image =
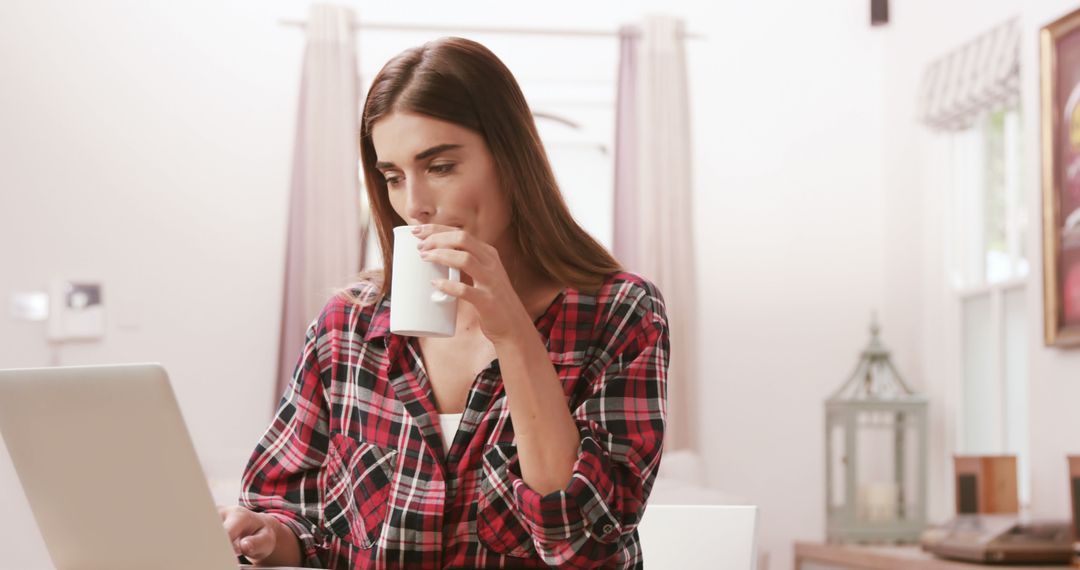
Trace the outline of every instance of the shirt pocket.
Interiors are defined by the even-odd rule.
[[[510,485],[509,468],[511,461],[516,455],[516,447],[510,444],[494,444],[483,454],[483,473],[480,480],[477,514],[477,530],[479,539],[487,548],[497,553],[515,557],[536,557],[536,552],[531,535],[516,506],[513,489]]]
[[[365,549],[371,548],[377,540],[386,517],[390,488],[395,468],[396,450],[382,448],[366,442],[358,442],[345,434],[332,434],[324,468],[320,473],[318,482],[325,526],[330,533],[351,545]]]

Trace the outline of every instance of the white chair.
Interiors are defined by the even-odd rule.
[[[648,505],[638,528],[646,570],[692,569],[725,570],[754,570],[756,559],[756,528],[757,506],[709,505],[661,505]]]

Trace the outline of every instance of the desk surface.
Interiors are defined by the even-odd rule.
[[[923,551],[917,546],[870,546],[840,545],[804,542],[796,542],[795,547],[796,570],[801,570],[805,561],[837,565],[841,567],[864,570],[973,570],[981,568],[1000,568],[1010,570],[1050,570],[1072,568],[1071,566],[1043,565],[1038,566],[996,565],[986,565],[941,559]]]

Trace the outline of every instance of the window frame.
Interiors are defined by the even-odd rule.
[[[1020,167],[1022,158],[1022,111],[1017,104],[982,112],[970,128],[949,132],[949,183],[950,187],[946,260],[952,311],[950,326],[957,350],[951,351],[953,378],[952,395],[957,413],[951,424],[954,452],[958,454],[1016,454],[1018,459],[1018,493],[1022,509],[1030,504],[1030,441],[1028,437],[1029,414],[1026,406],[1029,376],[1026,364],[1028,354],[1027,323],[1032,313],[1026,305],[1026,290],[1031,286],[1030,255],[1025,255],[1030,216],[1022,192]],[[966,309],[980,298],[988,301],[991,345],[988,366],[992,418],[981,423],[989,426],[989,433],[971,434],[974,421],[968,408],[970,381],[966,364],[968,357]],[[992,113],[1004,113],[1002,172],[1004,179],[1004,232],[1009,275],[994,281],[988,274],[987,223],[987,189],[989,170],[987,153],[989,118]],[[1022,334],[1015,336],[1015,351],[1010,352],[1009,295],[1024,301],[1019,325]],[[1009,358],[1014,353],[1024,364],[1017,386],[1010,385]],[[1020,405],[1010,405],[1010,397],[1018,388],[1022,396]],[[979,439],[992,442],[989,449],[972,447]]]

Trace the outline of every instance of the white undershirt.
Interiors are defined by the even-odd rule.
[[[449,451],[450,448],[459,426],[463,414],[459,413],[455,414],[439,414],[441,431],[445,450]]]

